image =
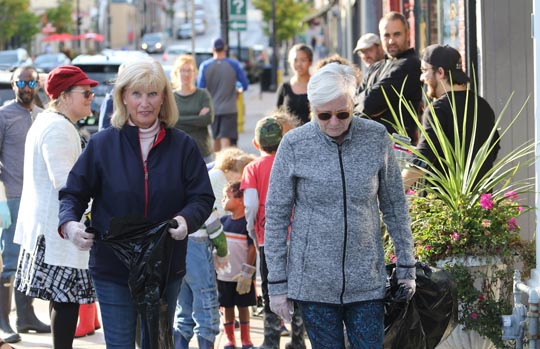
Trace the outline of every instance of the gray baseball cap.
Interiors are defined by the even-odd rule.
[[[378,35],[372,33],[369,33],[362,35],[358,41],[356,46],[353,52],[356,55],[357,51],[369,48],[374,45],[380,45],[381,43],[380,39],[379,39]]]

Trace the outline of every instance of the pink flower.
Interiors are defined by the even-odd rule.
[[[510,231],[514,231],[515,230],[519,227],[517,223],[515,218],[513,217],[508,220],[508,228]]]
[[[408,195],[415,195],[416,193],[417,192],[413,189],[409,188],[406,193]]]
[[[397,262],[397,258],[395,254],[391,254],[390,257],[390,259],[392,263],[396,263]]]
[[[476,313],[472,313],[471,316],[472,319],[477,319],[478,318],[478,314]]]
[[[482,194],[480,199],[480,203],[481,207],[487,210],[490,210],[493,206],[492,195],[490,194]]]
[[[522,212],[523,211],[523,207],[520,205],[519,204],[517,208],[518,212]]]
[[[491,226],[491,221],[488,219],[484,219],[481,224],[482,224],[482,226],[486,228]]]
[[[452,239],[456,240],[457,242],[460,238],[460,236],[457,232],[453,232],[451,235]]]
[[[486,298],[482,295],[480,295],[478,298],[479,301],[482,301]]]
[[[426,250],[430,251],[432,247],[430,246],[432,245],[426,245],[425,248]]]
[[[513,191],[509,191],[504,194],[504,197],[510,200],[514,200],[518,199],[518,194]]]

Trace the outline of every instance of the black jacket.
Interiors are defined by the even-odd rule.
[[[416,112],[416,116],[421,115],[422,103],[422,84],[420,80],[421,71],[420,68],[420,60],[414,48],[410,48],[395,58],[387,58],[376,63],[371,67],[358,90],[356,112],[365,117],[371,118],[383,124],[387,129],[390,134],[396,132],[394,125],[396,123],[383,93],[383,89],[398,119],[400,119],[400,109],[403,116],[403,123],[411,140],[415,145],[418,138],[417,133],[417,126],[409,112],[400,103],[399,96],[403,88],[403,96],[407,102],[412,103]]]

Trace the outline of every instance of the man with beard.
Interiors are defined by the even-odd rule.
[[[462,141],[465,146],[465,155],[469,152],[470,139],[474,139],[473,154],[473,159],[482,145],[486,142],[495,123],[495,117],[494,112],[487,101],[468,88],[469,79],[462,69],[462,62],[460,53],[451,46],[435,44],[427,47],[423,52],[421,64],[421,79],[427,87],[427,93],[428,97],[435,99],[431,108],[426,108],[423,117],[424,122],[423,126],[428,137],[421,137],[417,146],[417,150],[434,165],[440,165],[433,150],[426,140],[427,138],[434,142],[438,154],[443,154],[440,143],[433,129],[432,120],[437,117],[443,131],[451,144],[455,143],[454,112],[458,122],[457,130],[463,130],[463,124],[466,118],[465,136],[461,135]],[[414,158],[411,166],[401,172],[404,183],[404,188],[408,190],[424,173],[414,167],[427,167],[426,163],[418,158]],[[476,178],[482,178],[493,165],[500,146],[496,144],[481,168]],[[499,135],[497,131],[493,138],[493,142],[498,142]]]
[[[412,144],[416,144],[418,135],[416,123],[413,118],[417,115],[410,115],[403,104],[399,94],[402,93],[405,100],[413,105],[417,112],[421,110],[422,100],[422,94],[420,78],[420,61],[414,48],[410,48],[409,31],[408,23],[403,15],[397,12],[388,12],[379,22],[380,37],[382,41],[382,46],[386,54],[386,59],[381,60],[371,66],[366,77],[358,89],[357,101],[355,111],[363,116],[374,120],[384,125],[390,134],[396,133],[395,121],[388,104],[390,103],[398,119],[403,118],[403,124]]]
[[[8,102],[0,108],[0,226],[2,229],[0,235],[0,249],[3,261],[3,270],[0,276],[0,335],[7,343],[14,343],[21,340],[21,336],[10,327],[9,317],[13,288],[13,282],[17,266],[20,246],[13,242],[14,233],[18,215],[23,179],[24,148],[27,132],[36,116],[42,109],[34,104],[34,99],[39,87],[39,78],[37,70],[30,66],[22,66],[15,70],[11,79],[11,84],[15,94],[15,99]],[[50,326],[43,323],[36,317],[32,304],[33,298],[28,297],[19,291],[15,291],[15,300],[17,312],[17,319],[16,323],[17,331],[23,333],[34,331],[38,333],[50,333]]]

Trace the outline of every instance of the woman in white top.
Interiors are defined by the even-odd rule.
[[[22,245],[15,282],[18,290],[29,296],[50,301],[51,326],[53,341],[53,348],[71,348],[77,323],[79,305],[95,302],[96,296],[88,270],[89,253],[78,249],[72,242],[63,239],[58,233],[59,191],[66,183],[68,174],[82,150],[82,141],[74,124],[79,120],[91,114],[91,104],[94,94],[91,88],[97,85],[96,81],[92,80],[79,68],[72,66],[62,66],[51,71],[45,85],[46,92],[51,99],[48,109],[39,114],[29,130],[25,145],[24,172],[24,180],[18,221],[14,241]]]

